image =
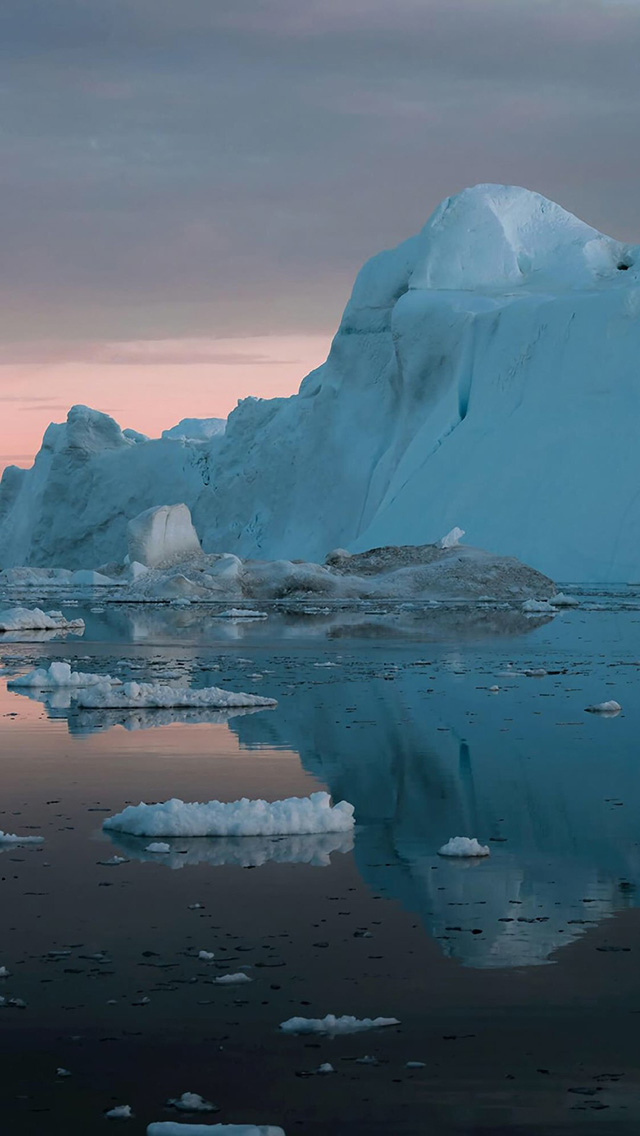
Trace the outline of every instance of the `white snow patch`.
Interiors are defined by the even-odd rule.
[[[444,845],[439,850],[439,855],[447,857],[473,858],[478,857],[488,857],[490,854],[490,847],[481,845],[476,838],[461,837],[459,836],[452,838]]]
[[[322,1019],[316,1019],[300,1017],[293,1017],[280,1024],[280,1028],[284,1033],[301,1034],[329,1034],[333,1036],[348,1034],[400,1024],[398,1019],[381,1017],[359,1019],[353,1016],[345,1015],[338,1017],[332,1014],[328,1014]]]
[[[204,837],[299,835],[332,832],[349,832],[354,826],[354,806],[344,801],[332,806],[329,793],[317,792],[304,799],[295,797],[273,802],[245,798],[232,802],[211,801],[207,803],[187,803],[175,798],[163,803],[128,806],[120,813],[104,820],[103,827],[142,836]]]

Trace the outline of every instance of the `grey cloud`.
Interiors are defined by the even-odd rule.
[[[330,329],[335,326],[357,268],[368,255],[418,230],[441,198],[479,180],[529,184],[621,238],[640,239],[636,205],[638,150],[637,50],[640,4],[598,0],[207,0],[4,0],[0,10],[0,92],[2,99],[0,209],[4,224],[0,334],[18,338],[168,336]]]

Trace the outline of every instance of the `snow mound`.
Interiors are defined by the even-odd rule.
[[[66,619],[60,611],[51,611],[45,612],[38,608],[28,609],[20,607],[0,611],[0,632],[8,632],[24,630],[40,630],[45,631],[72,630],[77,632],[84,631],[84,621],[80,619]]]
[[[381,1017],[358,1019],[352,1016],[345,1015],[338,1017],[332,1014],[328,1014],[322,1019],[316,1019],[300,1017],[293,1017],[280,1024],[280,1030],[286,1033],[299,1034],[329,1034],[333,1036],[348,1034],[400,1024],[398,1019]]]
[[[189,508],[184,504],[158,506],[146,510],[128,522],[127,529],[129,562],[151,567],[168,563],[201,552],[200,542],[192,522]]]
[[[30,687],[39,690],[54,690],[60,688],[83,688],[94,685],[112,685],[120,683],[119,679],[106,675],[78,672],[72,671],[70,664],[62,661],[53,661],[48,668],[37,668],[21,676],[18,676],[8,681],[8,687]]]
[[[190,509],[206,552],[321,563],[328,549],[360,550],[377,546],[433,543],[460,523],[474,545],[517,557],[557,579],[608,582],[639,578],[638,542],[619,536],[640,529],[640,456],[634,429],[640,330],[640,250],[605,236],[545,198],[520,187],[483,184],[444,200],[417,235],[369,260],[358,275],[326,363],[309,375],[290,399],[243,399],[230,416],[224,433],[189,442],[183,435],[144,442],[127,434],[109,417],[84,407],[72,407],[66,423],[49,426],[31,471],[7,467],[0,488],[0,561],[6,568],[22,564],[84,568],[124,557],[126,519],[148,508],[184,502]],[[617,376],[603,395],[602,374]],[[575,501],[589,502],[588,522]]]
[[[251,1124],[217,1124],[211,1125],[178,1123],[170,1121],[153,1122],[147,1127],[146,1136],[285,1136],[284,1130],[280,1127],[270,1126],[258,1126]]]
[[[461,837],[459,836],[452,838],[444,845],[439,850],[438,854],[445,857],[466,858],[473,858],[488,857],[490,854],[490,847],[481,845],[476,838]]]
[[[344,801],[332,806],[329,793],[317,792],[306,798],[293,798],[272,802],[244,798],[233,802],[186,803],[175,798],[163,803],[128,806],[119,814],[104,820],[103,827],[141,836],[218,837],[244,837],[284,835],[299,835],[349,831],[354,827],[353,806]]]
[[[76,701],[77,707],[94,709],[151,708],[196,708],[226,709],[259,707],[264,708],[276,707],[276,699],[238,692],[226,691],[216,687],[196,689],[159,683],[139,683],[130,681],[115,689],[110,682],[102,682],[78,691]]]

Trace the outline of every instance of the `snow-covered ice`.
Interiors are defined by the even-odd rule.
[[[318,1019],[299,1017],[293,1017],[280,1024],[280,1028],[284,1033],[301,1034],[329,1034],[333,1036],[348,1034],[400,1024],[398,1019],[381,1017],[358,1019],[353,1016],[345,1015],[338,1017],[332,1014],[328,1014],[322,1019]]]
[[[233,802],[212,801],[205,803],[187,803],[175,798],[163,803],[130,805],[117,815],[104,819],[103,828],[141,836],[197,837],[245,837],[295,834],[297,835],[352,831],[354,824],[353,805],[343,801],[333,806],[327,792],[316,792],[305,798],[294,797],[274,802],[244,798]]]
[[[93,685],[106,684],[110,685],[119,684],[120,680],[109,675],[78,672],[72,671],[70,664],[62,661],[53,661],[48,668],[44,667],[37,668],[23,675],[10,679],[8,683],[9,687],[30,687],[40,690],[54,690],[60,688],[83,688]]]
[[[130,1105],[120,1105],[112,1108],[104,1113],[104,1116],[109,1119],[129,1119],[133,1118],[133,1113]]]
[[[130,681],[115,689],[110,683],[100,683],[78,691],[76,701],[79,707],[95,709],[150,708],[197,708],[226,709],[250,707],[270,708],[278,704],[273,698],[222,690],[216,687],[194,688],[157,683],[141,683]]]
[[[461,858],[473,858],[488,857],[490,854],[489,846],[481,845],[476,838],[459,837],[453,837],[444,845],[439,850],[439,855],[446,857]]]
[[[26,630],[56,631],[61,630],[84,631],[84,621],[80,619],[66,619],[60,611],[43,611],[39,608],[29,609],[20,607],[0,611],[0,632],[6,632]]]

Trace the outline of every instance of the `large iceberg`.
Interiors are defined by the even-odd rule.
[[[640,452],[636,444],[637,358],[640,351],[640,257],[636,248],[608,238],[538,194],[516,187],[479,185],[441,203],[419,234],[370,260],[360,272],[326,363],[304,379],[297,395],[287,399],[244,399],[230,416],[225,430],[206,441],[132,441],[108,416],[73,407],[66,425],[50,426],[31,471],[6,470],[0,490],[0,564],[91,567],[124,557],[126,520],[153,506],[184,502],[190,508],[204,551],[273,559],[322,561],[330,547],[359,551],[376,546],[433,543],[460,524],[470,545],[517,557],[559,580],[620,581],[639,576]]]

